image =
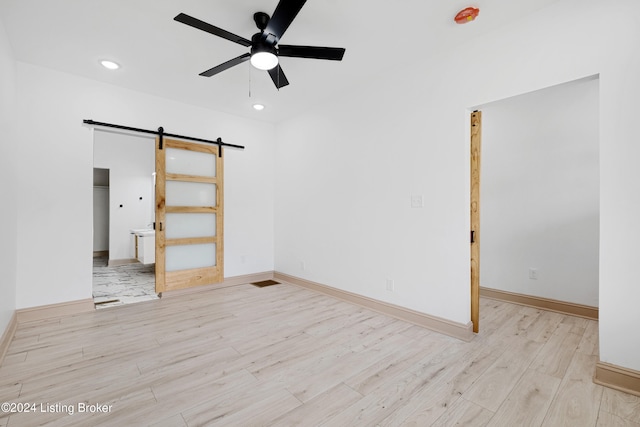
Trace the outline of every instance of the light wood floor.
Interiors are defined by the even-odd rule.
[[[598,352],[598,322],[486,299],[481,302],[481,334],[467,343],[287,284],[261,288],[246,285],[193,295],[112,308],[51,321],[20,324],[0,372],[0,402],[37,403],[37,413],[0,414],[0,426],[89,426],[106,425],[129,426],[271,425],[334,426],[450,426],[640,426],[640,398],[592,384],[592,376]],[[77,412],[78,402],[113,405],[109,414],[90,414]],[[40,412],[40,404],[72,405],[75,413]]]

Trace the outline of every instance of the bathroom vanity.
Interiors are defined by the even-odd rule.
[[[155,230],[151,229],[131,229],[130,231],[134,239],[134,257],[143,264],[151,264],[155,263]]]

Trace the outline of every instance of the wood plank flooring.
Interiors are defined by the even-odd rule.
[[[467,343],[319,294],[285,283],[262,288],[246,285],[168,299],[110,308],[66,318],[20,324],[0,371],[0,402],[36,404],[35,413],[0,413],[0,427],[113,425],[118,426],[425,426],[640,426],[640,398],[593,384],[592,377],[598,355],[597,322],[488,299],[481,300],[481,333]],[[80,412],[81,404],[106,405],[107,413]]]

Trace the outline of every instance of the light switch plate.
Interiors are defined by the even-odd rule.
[[[395,285],[393,280],[391,279],[387,279],[386,282],[386,290],[392,292],[396,291],[395,290]]]

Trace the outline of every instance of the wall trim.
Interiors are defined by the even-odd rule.
[[[94,258],[107,256],[109,255],[109,251],[107,250],[104,250],[100,251],[93,251],[93,256]]]
[[[596,364],[596,368],[593,380],[596,384],[611,388],[627,393],[638,396],[640,396],[640,371],[638,371],[599,361]]]
[[[280,281],[285,282],[327,295],[354,304],[359,305],[380,313],[429,329],[456,338],[469,342],[473,339],[475,335],[472,330],[472,323],[462,324],[385,302],[311,281],[282,273],[275,272],[274,279]]]
[[[94,311],[95,307],[93,298],[85,299],[61,303],[27,308],[16,310],[17,318],[18,323],[62,317]]]
[[[15,334],[18,322],[15,310],[0,340],[0,367],[3,362],[11,342]]]
[[[546,310],[590,319],[598,321],[599,311],[598,307],[589,306],[573,303],[551,299],[509,292],[485,287],[480,287],[480,295],[486,298],[529,306]]]
[[[223,288],[247,284],[260,281],[273,279],[274,275],[274,271],[268,271],[266,272],[256,273],[238,276],[229,277],[225,278],[223,282],[214,284],[206,285],[183,289],[169,290],[162,293],[162,298],[169,298],[183,295],[187,295],[202,292]]]

